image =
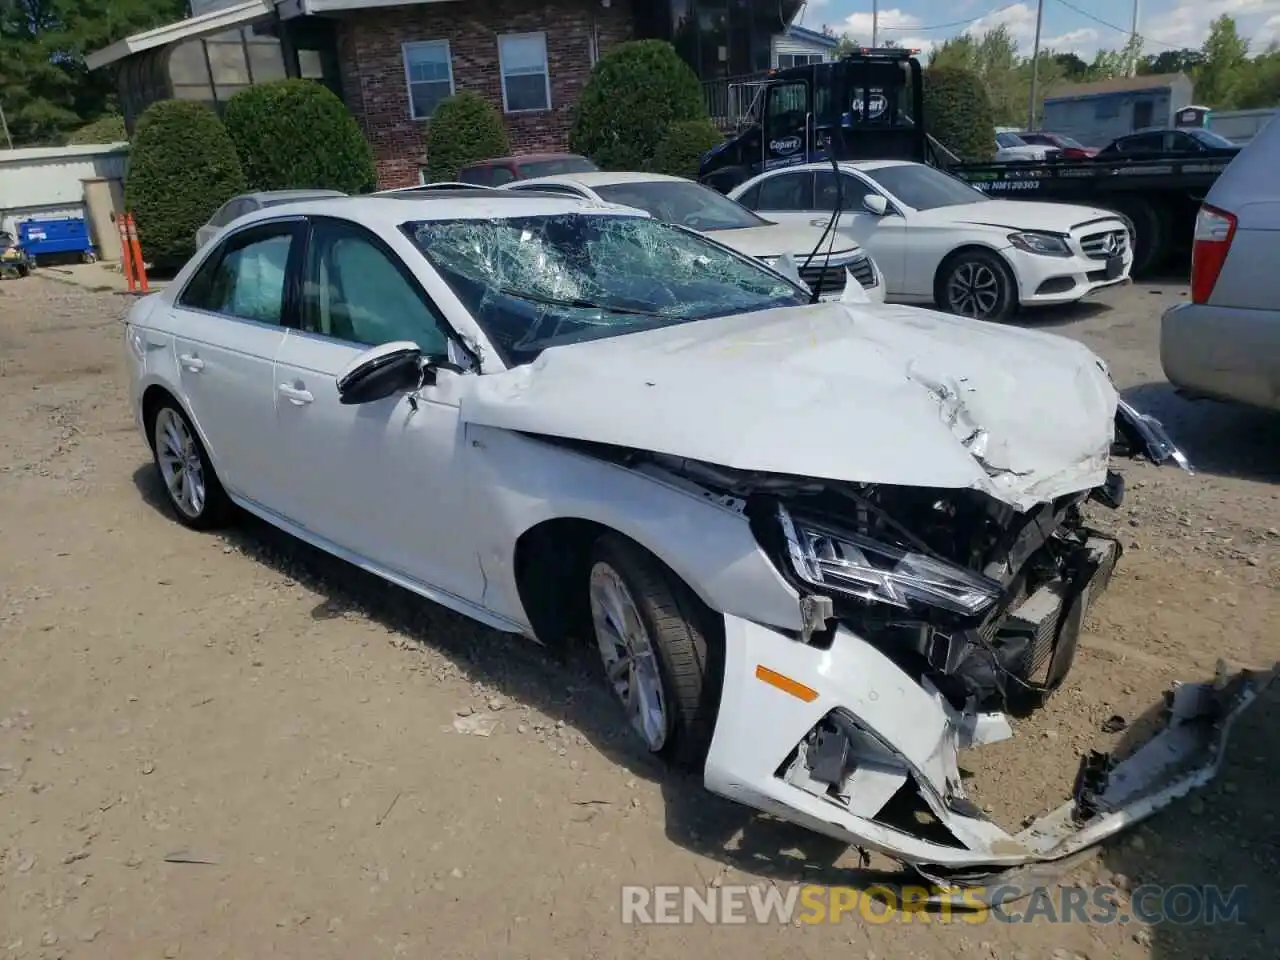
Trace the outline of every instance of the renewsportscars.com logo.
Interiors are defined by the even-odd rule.
[[[851,888],[813,885],[728,885],[704,888],[685,886],[624,886],[621,892],[621,919],[625,924],[761,924],[814,925],[856,921],[878,924],[901,923],[998,923],[1187,924],[1240,923],[1248,890],[1243,886],[1226,889],[1214,886],[1173,885],[1168,887],[1150,884],[1127,891],[1108,885],[1020,888],[1012,885],[966,888],[953,892],[920,886]]]

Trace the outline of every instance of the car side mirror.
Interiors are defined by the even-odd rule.
[[[407,341],[399,341],[375,347],[359,355],[339,376],[336,382],[340,403],[344,405],[364,404],[380,400],[401,392],[417,390],[423,383],[426,371],[423,354],[417,344]]]
[[[862,205],[866,211],[878,217],[885,215],[888,209],[886,197],[876,194],[866,194],[863,198]]]

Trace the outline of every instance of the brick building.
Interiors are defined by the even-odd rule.
[[[114,68],[127,126],[153,101],[174,97],[201,100],[219,109],[234,93],[250,85],[285,76],[309,77],[327,85],[343,98],[373,144],[381,188],[418,184],[425,159],[424,132],[436,103],[462,88],[479,92],[500,110],[514,151],[565,150],[572,110],[597,58],[615,44],[637,36],[669,39],[705,82],[768,69],[777,36],[797,13],[801,0],[240,0],[194,0],[191,18],[126,38],[85,58],[89,69]]]

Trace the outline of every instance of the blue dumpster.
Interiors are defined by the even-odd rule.
[[[90,237],[86,220],[82,217],[66,217],[64,218],[31,219],[19,222],[19,244],[34,261],[38,262],[41,258],[57,256],[76,255],[87,262],[96,259],[96,253]]]

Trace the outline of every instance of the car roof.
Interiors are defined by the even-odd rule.
[[[1280,187],[1274,175],[1275,158],[1280,152],[1280,122],[1273,118],[1255,134],[1234,157],[1210,188],[1203,202],[1239,216],[1241,228],[1275,230],[1277,218],[1274,212],[1280,197]]]
[[[591,203],[575,198],[557,195],[480,189],[475,191],[448,191],[437,195],[388,194],[306,200],[265,208],[245,216],[238,224],[298,215],[330,216],[346,219],[383,231],[395,230],[403,223],[417,220],[492,219],[526,216],[553,216],[575,213],[648,217],[641,211],[618,205]]]
[[[340,191],[328,189],[284,189],[280,190],[255,191],[240,195],[245,198],[265,199],[306,198],[344,197],[348,195]]]
[[[579,154],[552,152],[513,155],[489,159],[466,165],[465,169],[471,169],[502,164],[514,164],[551,160],[576,159],[586,159]]]
[[[839,165],[842,169],[849,170],[868,171],[893,167],[922,165],[912,161],[889,159],[878,160],[840,161]],[[808,163],[778,168],[767,172],[771,174],[792,171],[811,172],[829,171],[832,167],[829,161],[817,161]]]
[[[665,182],[694,183],[684,178],[656,173],[605,171],[586,171],[559,174],[527,179],[518,182],[526,186],[532,184],[545,183],[574,184],[590,188],[630,183],[653,182]]]

